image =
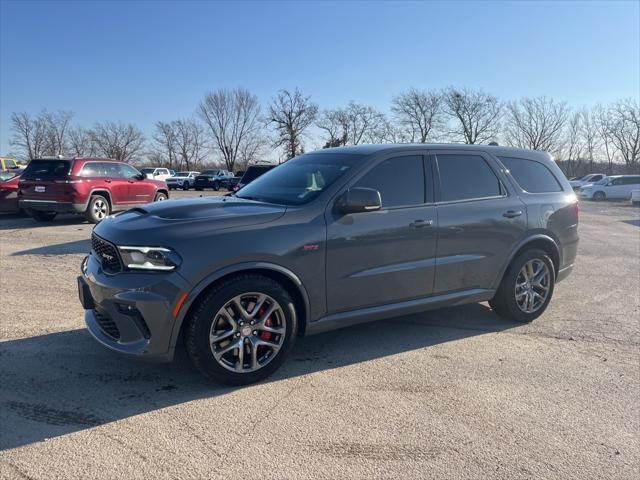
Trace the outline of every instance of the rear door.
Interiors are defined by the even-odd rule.
[[[380,160],[352,182],[350,186],[372,188],[381,192],[382,210],[345,215],[335,212],[331,205],[326,213],[327,227],[327,252],[326,271],[327,305],[329,313],[337,312],[425,297],[431,294],[433,287],[436,243],[436,214],[433,202],[432,175],[428,155],[403,155]]]
[[[444,150],[435,152],[438,175],[437,191],[438,241],[434,294],[441,294],[457,291],[491,288],[504,265],[508,254],[526,230],[527,216],[525,206],[514,191],[507,190],[508,183],[500,171],[501,167],[494,159],[481,152]]]

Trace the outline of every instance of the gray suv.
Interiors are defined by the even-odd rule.
[[[181,336],[195,366],[214,381],[237,385],[258,381],[277,370],[299,335],[308,335],[354,324],[465,303],[487,301],[499,316],[526,323],[540,316],[548,306],[556,284],[571,272],[578,243],[578,203],[570,185],[548,153],[492,146],[432,145],[372,145],[329,149],[298,156],[253,181],[235,195],[167,201],[135,208],[102,221],[92,232],[92,252],[83,262],[78,287],[88,329],[101,344],[129,356],[170,360]]]

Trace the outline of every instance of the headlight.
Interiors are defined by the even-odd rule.
[[[174,270],[180,264],[181,260],[180,256],[171,249],[160,247],[119,246],[118,248],[124,264],[128,269],[169,271]]]

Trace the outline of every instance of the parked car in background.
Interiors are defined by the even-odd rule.
[[[236,186],[240,181],[245,172],[246,171],[236,171],[234,177],[229,180],[228,182],[227,189],[230,191],[235,191]]]
[[[569,182],[573,189],[576,190],[583,186],[588,184],[597,182],[601,180],[607,175],[601,174],[590,174],[576,180],[572,180]]]
[[[640,188],[640,175],[618,175],[605,177],[601,180],[595,183],[586,185],[580,188],[579,192],[579,196],[584,199],[589,199],[599,201],[607,199],[630,199],[633,190]]]
[[[20,166],[16,160],[10,157],[0,157],[0,172],[10,170],[18,169],[21,167]]]
[[[183,172],[178,172],[173,175],[166,180],[167,186],[171,189],[175,189],[180,188],[184,190],[188,190],[194,186],[196,176],[200,173],[199,172],[193,171],[181,171]]]
[[[170,176],[174,176],[176,175],[176,171],[172,169],[169,169],[169,172]]]
[[[222,169],[209,169],[211,170],[206,170],[196,176],[194,184],[195,190],[201,190],[209,188],[213,189],[214,191],[218,191],[222,186],[228,185],[228,181],[233,178],[233,174],[226,170]]]
[[[164,181],[151,180],[127,163],[111,159],[93,158],[59,158],[57,159],[38,159],[32,160],[22,174],[19,183],[18,199],[20,207],[38,221],[50,221],[59,213],[82,213],[89,222],[98,223],[113,212],[168,198],[168,188]]]
[[[171,177],[170,170],[165,168],[144,168],[139,171],[142,173],[148,178],[161,181],[165,181]]]
[[[17,213],[21,211],[18,202],[18,183],[23,170],[19,169],[12,169],[14,170],[0,171],[0,213]]]
[[[516,321],[529,323],[541,315],[550,303],[556,284],[572,271],[578,244],[578,200],[560,169],[546,152],[480,145],[372,145],[326,149],[296,157],[263,175],[232,196],[185,199],[179,202],[149,205],[108,219],[94,228],[91,252],[82,264],[78,287],[88,329],[97,341],[111,349],[133,357],[170,360],[181,338],[195,366],[208,378],[228,384],[246,384],[265,378],[280,366],[299,335],[307,335],[366,322],[460,304],[487,301],[498,315]]]
[[[237,191],[261,176],[265,173],[272,169],[276,167],[276,165],[270,165],[255,165],[249,166],[247,170],[233,188],[233,191]]]
[[[631,196],[631,201],[632,205],[640,205],[640,189],[636,189],[632,191]]]

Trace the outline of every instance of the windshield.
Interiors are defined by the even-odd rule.
[[[220,170],[206,170],[202,172],[202,175],[217,175],[219,171]]]
[[[140,170],[141,172],[146,174],[148,173],[152,173],[156,170],[152,168],[144,168]]]
[[[269,171],[239,191],[235,196],[242,198],[286,205],[299,205],[309,202],[330,186],[356,163],[360,156],[356,155],[333,155],[327,154],[308,154],[297,157]]]

